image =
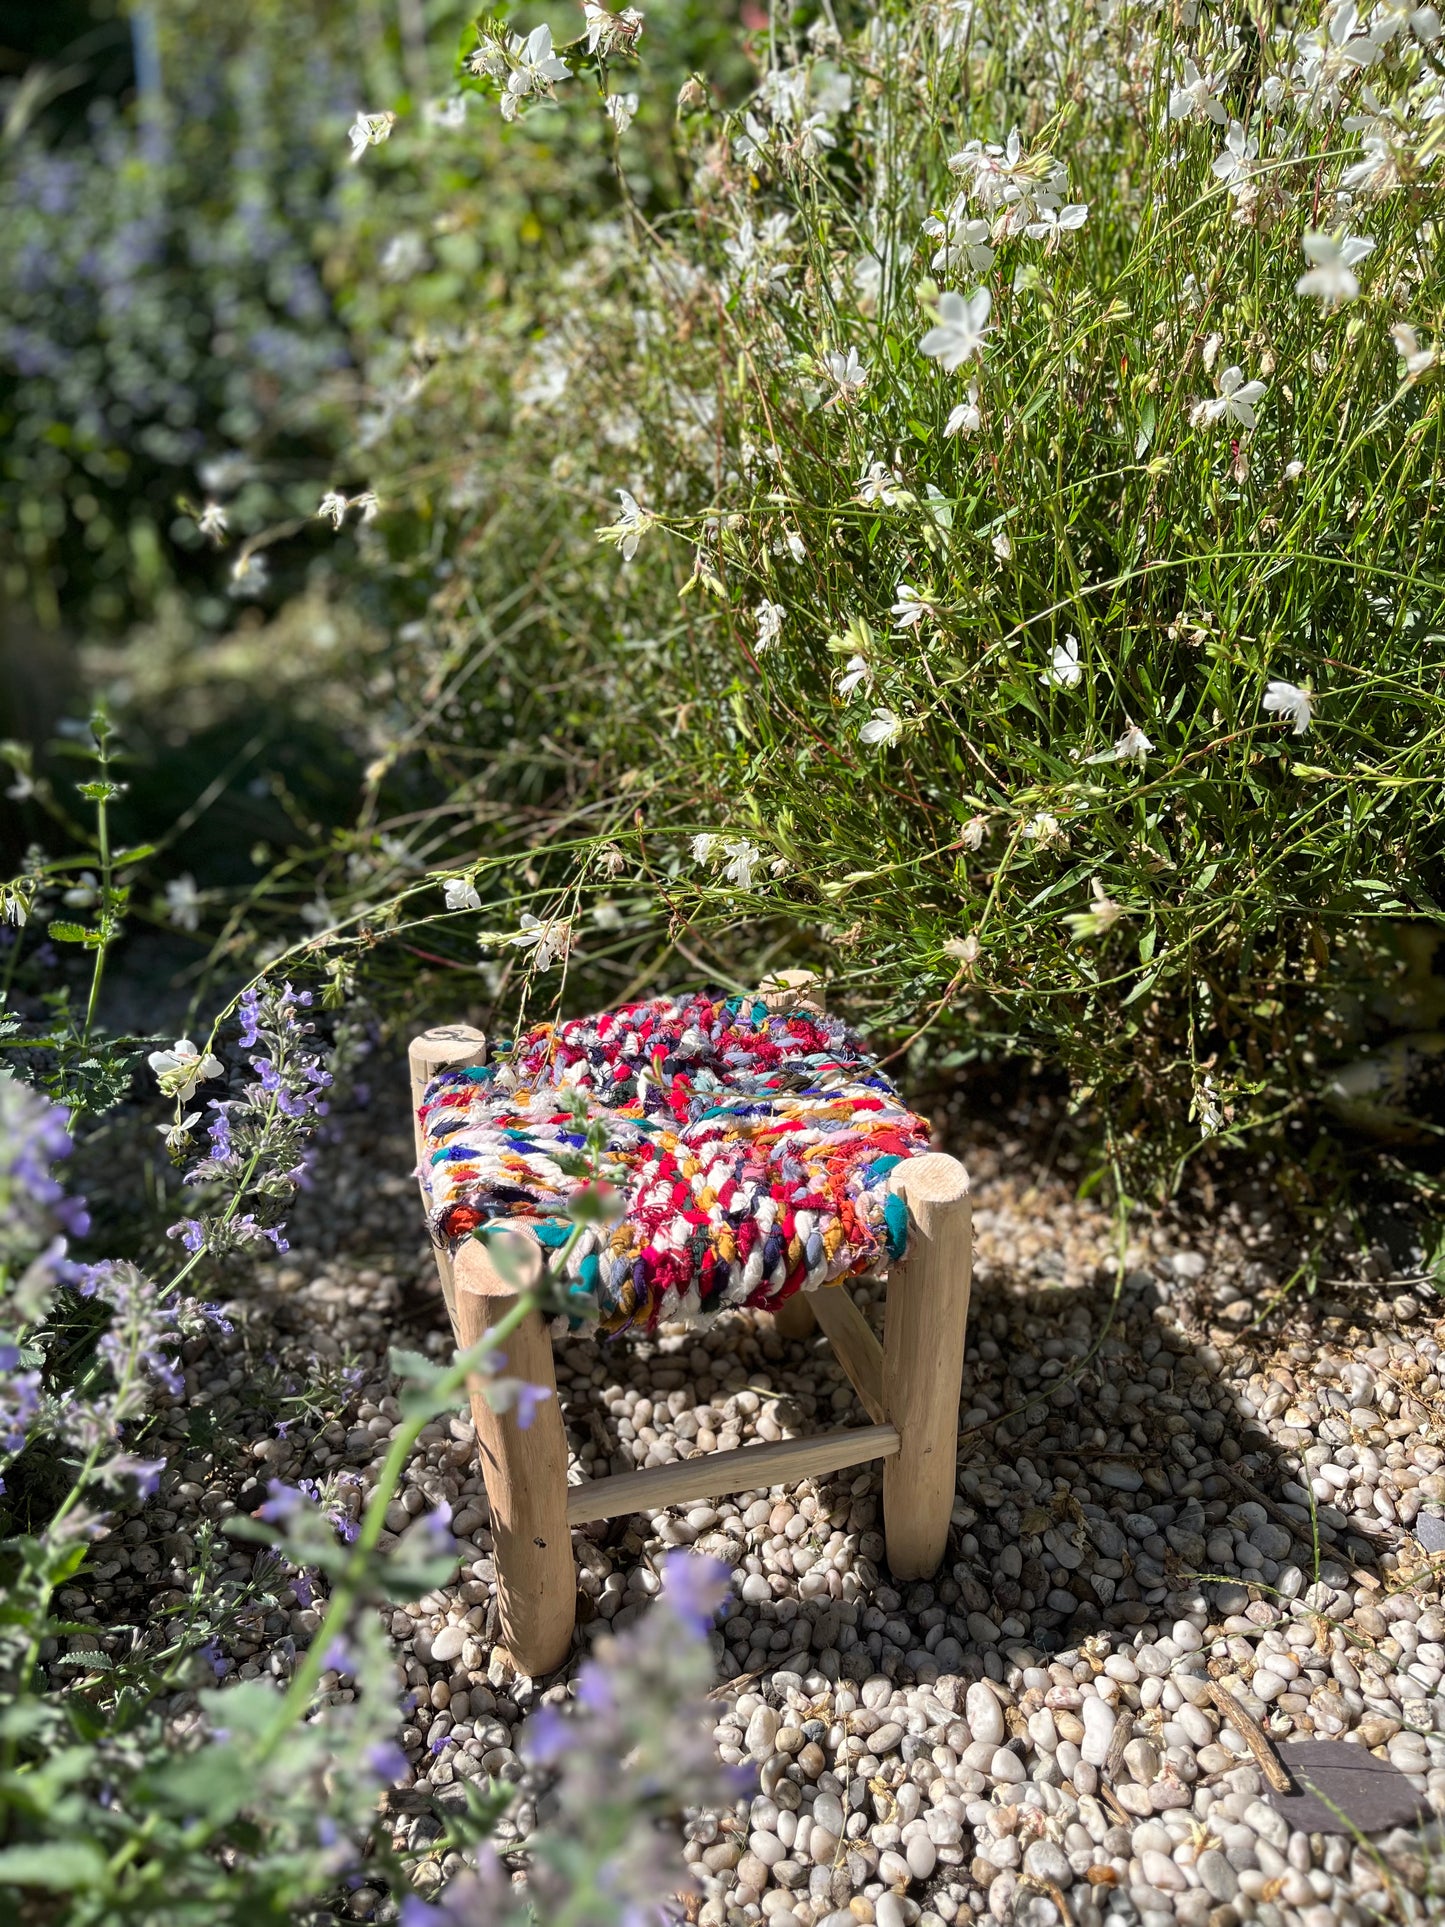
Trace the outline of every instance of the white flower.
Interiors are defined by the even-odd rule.
[[[228,515],[226,509],[213,501],[208,501],[197,521],[197,527],[202,536],[211,540],[219,546],[227,531],[228,525]]]
[[[622,505],[617,521],[613,524],[598,530],[597,535],[599,540],[613,543],[619,548],[624,561],[631,561],[636,553],[640,538],[653,524],[655,519],[651,513],[643,509],[629,491],[618,488],[616,492]]]
[[[268,557],[262,552],[243,548],[237,555],[230,569],[230,593],[239,598],[259,596],[265,592],[270,583],[270,566]]]
[[[619,135],[626,132],[638,110],[639,104],[639,96],[635,91],[622,94],[611,94],[607,96],[605,104],[607,114],[616,127]]]
[[[346,496],[336,491],[328,491],[323,497],[315,513],[319,519],[326,519],[330,521],[334,529],[339,530],[343,523],[349,504]]]
[[[368,524],[374,521],[379,511],[379,498],[373,490],[367,490],[350,499],[350,508],[357,512],[359,523]]]
[[[802,563],[806,558],[807,551],[800,534],[794,530],[788,530],[785,535],[785,540],[790,554],[796,563]]]
[[[1135,761],[1142,766],[1155,746],[1138,725],[1128,722],[1123,733],[1114,746],[1115,757],[1121,761]]]
[[[992,230],[988,221],[975,218],[962,218],[966,205],[965,196],[959,196],[943,219],[931,216],[923,222],[923,232],[932,238],[940,239],[942,243],[932,257],[930,265],[934,273],[966,272],[975,277],[987,272],[994,262],[995,252],[990,243]]]
[[[1396,323],[1389,330],[1400,357],[1405,363],[1408,380],[1415,380],[1435,363],[1437,351],[1433,348],[1421,349],[1415,329],[1406,323]]]
[[[1270,680],[1262,701],[1262,706],[1266,713],[1279,715],[1282,719],[1292,721],[1295,735],[1304,735],[1312,722],[1312,693],[1306,689],[1282,680]]]
[[[1088,214],[1088,204],[1070,204],[1056,210],[1047,204],[1041,204],[1038,209],[1038,218],[1026,226],[1025,233],[1032,239],[1046,238],[1046,253],[1054,253],[1061,244],[1065,233],[1079,230],[1085,224]]]
[[[749,110],[744,116],[744,132],[733,141],[733,156],[742,163],[764,158],[767,146],[771,137],[768,128]]]
[[[982,417],[978,404],[978,384],[969,384],[966,401],[955,406],[951,412],[945,425],[945,435],[952,436],[960,433],[972,434],[980,430]]]
[[[1219,84],[1219,76],[1204,77],[1193,60],[1186,57],[1184,61],[1184,76],[1182,84],[1171,92],[1168,109],[1170,120],[1190,118],[1197,112],[1219,125],[1224,125],[1228,118],[1225,109],[1215,97],[1213,89]]]
[[[871,690],[874,672],[862,654],[855,653],[848,660],[845,671],[838,683],[838,694],[845,699],[860,687]]]
[[[894,506],[908,498],[908,493],[894,471],[882,462],[873,461],[869,465],[859,483],[858,500],[868,506],[881,502],[885,506]]]
[[[891,709],[880,707],[874,709],[870,720],[863,725],[859,732],[859,740],[867,745],[889,746],[897,740],[903,728],[901,719]]]
[[[853,399],[861,390],[868,378],[867,368],[858,355],[856,348],[851,347],[846,351],[827,351],[823,357],[824,364],[838,391],[829,404],[831,406]]]
[[[1307,231],[1302,240],[1303,251],[1312,265],[1296,283],[1296,294],[1317,297],[1326,311],[1359,296],[1359,281],[1352,269],[1375,249],[1376,244],[1373,238],[1349,236],[1337,237],[1323,232]]]
[[[983,815],[974,815],[963,827],[960,840],[965,848],[975,852],[981,848],[987,836],[989,827],[989,819]]]
[[[1002,561],[1012,560],[1013,550],[1012,541],[1005,531],[999,531],[991,539],[991,548],[996,557]]]
[[[925,614],[929,613],[929,602],[913,585],[900,581],[896,590],[897,599],[890,610],[896,619],[895,625],[899,630],[917,626]]]
[[[1023,838],[1044,847],[1066,844],[1067,839],[1057,818],[1049,812],[1039,812],[1023,828]]]
[[[784,606],[765,600],[758,605],[754,612],[758,641],[758,652],[762,653],[778,640],[785,612]]]
[[[1243,371],[1236,365],[1223,370],[1217,379],[1218,396],[1197,402],[1191,410],[1190,421],[1192,426],[1208,425],[1227,418],[1252,431],[1256,425],[1254,406],[1266,393],[1265,384],[1257,380],[1245,381]]]
[[[1345,189],[1382,197],[1398,188],[1402,181],[1400,158],[1387,138],[1382,135],[1371,135],[1364,140],[1362,158],[1343,171],[1340,185]]]
[[[156,1130],[163,1136],[167,1151],[172,1157],[181,1158],[190,1147],[192,1129],[200,1120],[201,1112],[194,1111],[168,1124],[156,1125]]]
[[[1236,120],[1229,124],[1224,148],[1211,165],[1215,177],[1229,184],[1232,192],[1237,191],[1247,180],[1251,171],[1251,164],[1258,154],[1258,141],[1252,137],[1247,138],[1243,125]]]
[[[1099,878],[1091,878],[1091,903],[1085,911],[1066,914],[1065,920],[1075,941],[1083,941],[1102,934],[1127,913],[1122,905],[1109,898]]]
[[[939,299],[939,322],[925,334],[920,343],[920,351],[927,357],[936,359],[946,372],[953,372],[984,352],[992,297],[986,287],[980,287],[967,298],[951,290],[944,292]]]
[[[200,907],[203,900],[193,877],[189,873],[185,873],[167,882],[164,893],[169,921],[180,929],[194,931],[198,928]]]
[[[615,14],[592,0],[584,0],[583,8],[587,34],[587,51],[589,55],[608,55],[618,51],[633,52],[643,29],[644,17],[641,12],[629,7]]]
[[[965,966],[973,966],[981,953],[981,947],[977,935],[971,934],[961,939],[956,938],[948,940],[942,946],[943,954]]]
[[[75,884],[63,891],[61,900],[66,907],[79,910],[93,907],[98,899],[98,882],[94,872],[88,870],[81,872]]]
[[[517,67],[508,83],[510,90],[519,94],[535,88],[540,89],[555,81],[569,77],[570,69],[554,52],[550,25],[543,24],[533,29],[517,54]]]
[[[397,118],[394,112],[388,111],[369,113],[360,110],[348,131],[352,151],[350,157],[353,163],[359,162],[367,147],[381,144],[389,138]]]
[[[150,1053],[148,1059],[149,1066],[155,1072],[162,1094],[186,1102],[192,1097],[199,1083],[221,1076],[224,1068],[220,1060],[210,1053],[202,1055],[187,1037],[176,1041],[170,1050],[162,1050]]]
[[[448,910],[481,910],[481,899],[471,880],[465,877],[444,879],[443,886],[445,905]]]
[[[741,890],[751,890],[753,883],[753,874],[763,855],[762,851],[747,838],[727,840],[723,846],[723,854],[726,859],[723,871],[724,878]]]
[[[1039,679],[1045,687],[1073,688],[1081,681],[1082,669],[1079,660],[1079,645],[1076,637],[1069,633],[1062,644],[1056,645],[1052,653],[1050,668],[1043,672]]]
[[[467,96],[461,93],[434,99],[427,102],[424,108],[424,117],[429,126],[449,130],[458,129],[465,124],[467,113]]]
[[[1226,1120],[1211,1076],[1205,1075],[1195,1092],[1190,1115],[1198,1120],[1202,1138],[1208,1138],[1223,1129]]]
[[[557,960],[567,958],[573,938],[571,923],[563,918],[543,920],[524,910],[520,918],[521,928],[508,941],[514,946],[532,951],[532,966],[539,971],[545,971]]]
[[[701,833],[692,837],[691,848],[694,861],[699,864],[708,862],[712,857],[720,838],[714,833]]]

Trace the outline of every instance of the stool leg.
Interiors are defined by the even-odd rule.
[[[799,1290],[773,1314],[775,1328],[779,1335],[787,1340],[807,1339],[817,1328],[817,1320],[809,1294]]]
[[[547,1388],[552,1394],[538,1403],[526,1430],[519,1425],[515,1411],[494,1412],[476,1384],[471,1402],[482,1472],[490,1507],[502,1636],[519,1671],[535,1678],[557,1669],[567,1658],[575,1622],[576,1578],[567,1515],[567,1445],[558,1403],[550,1337],[540,1316],[534,1312],[502,1341],[506,1375]],[[459,1247],[455,1268],[457,1328],[460,1347],[470,1348],[515,1305],[515,1289],[501,1278],[482,1240],[471,1238]],[[540,1253],[529,1239],[531,1258],[540,1269]]]
[[[884,1525],[888,1563],[895,1579],[931,1577],[943,1558],[955,1493],[959,1404],[971,1275],[971,1211],[967,1173],[954,1158],[931,1152],[896,1167],[892,1187],[908,1204],[910,1224],[907,1260],[890,1271],[887,1288],[883,1355],[883,1401],[889,1419],[901,1436],[900,1452],[884,1461]]]

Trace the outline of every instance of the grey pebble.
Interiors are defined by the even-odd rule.
[[[1031,1843],[1024,1856],[1025,1870],[1036,1879],[1050,1881],[1062,1888],[1072,1885],[1074,1877],[1073,1869],[1061,1847],[1048,1839],[1039,1839]]]

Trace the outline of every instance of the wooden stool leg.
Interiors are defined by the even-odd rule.
[[[432,1029],[412,1040],[408,1051],[414,1134],[418,1164],[418,1175],[424,1206],[429,1208],[430,1198],[420,1165],[425,1152],[417,1113],[427,1085],[443,1069],[478,1067],[486,1062],[486,1039],[481,1031],[465,1024]],[[435,1256],[443,1296],[455,1337],[457,1333],[452,1259],[444,1248],[436,1247]]]
[[[772,1314],[776,1330],[786,1341],[807,1338],[817,1329],[817,1321],[810,1294],[799,1291]]]
[[[943,1558],[954,1499],[960,1390],[971,1277],[971,1212],[968,1177],[961,1164],[944,1154],[928,1153],[896,1166],[892,1187],[908,1204],[910,1227],[907,1259],[889,1273],[885,1314],[883,1373],[883,1407],[902,1438],[899,1452],[885,1461],[883,1486],[887,1560],[895,1579],[931,1577]]]
[[[537,1403],[530,1425],[523,1430],[514,1411],[495,1413],[475,1383],[471,1401],[483,1477],[489,1500],[502,1633],[512,1660],[519,1670],[535,1678],[557,1669],[567,1658],[575,1623],[576,1579],[567,1514],[567,1446],[557,1398],[551,1339],[539,1314],[533,1313],[502,1341],[506,1375],[549,1389],[551,1395]],[[515,1305],[515,1290],[501,1278],[483,1241],[472,1237],[459,1248],[455,1268],[457,1326],[460,1347],[470,1348]],[[536,1243],[519,1235],[517,1241],[540,1271],[541,1259]]]

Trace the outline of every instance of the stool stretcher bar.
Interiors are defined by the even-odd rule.
[[[701,1499],[794,1484],[864,1462],[891,1456],[900,1450],[900,1435],[892,1425],[880,1424],[867,1427],[838,1429],[804,1438],[710,1454],[633,1473],[604,1477],[567,1487],[567,1522],[570,1527],[591,1521],[651,1512]]]

